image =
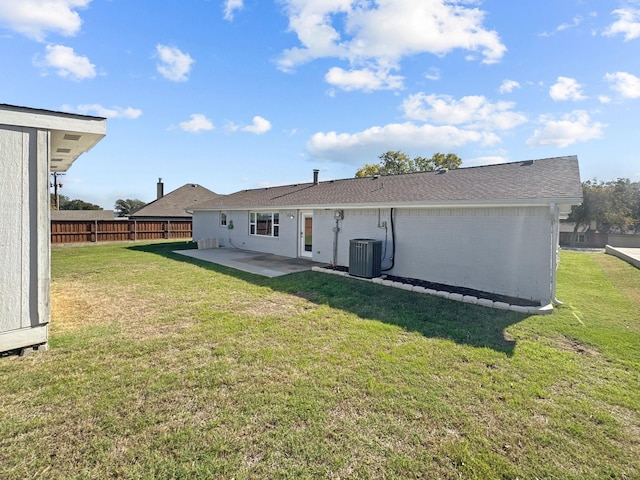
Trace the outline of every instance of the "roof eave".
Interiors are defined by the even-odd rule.
[[[389,202],[340,203],[322,204],[310,204],[276,205],[267,206],[263,205],[246,205],[240,206],[226,205],[198,208],[193,208],[192,213],[198,211],[235,211],[258,210],[276,210],[351,209],[388,208],[478,208],[513,207],[543,206],[552,204],[577,205],[582,202],[582,197],[556,197],[552,198],[514,199],[450,200],[439,201]]]

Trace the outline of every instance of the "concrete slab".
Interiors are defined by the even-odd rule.
[[[606,245],[605,250],[606,253],[616,256],[624,260],[638,268],[640,268],[640,248],[633,248],[613,247],[609,245]]]
[[[306,259],[286,257],[225,247],[224,248],[179,250],[173,252],[179,254],[254,274],[271,278],[304,271],[311,270],[313,266],[319,264]]]

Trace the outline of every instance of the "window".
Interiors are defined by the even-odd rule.
[[[227,226],[227,213],[225,212],[221,212],[220,215],[220,225],[223,226]]]
[[[265,212],[250,212],[250,217],[249,222],[250,234],[253,235],[277,237],[279,236],[279,213]]]
[[[585,234],[577,234],[576,237],[576,242],[579,243],[585,243]]]

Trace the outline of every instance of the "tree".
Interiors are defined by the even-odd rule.
[[[567,221],[576,222],[575,231],[582,225],[587,225],[594,223],[597,230],[604,232],[626,232],[630,230],[638,230],[640,226],[640,182],[631,183],[629,179],[620,179],[606,182],[595,179],[583,182],[582,186],[583,194],[583,201],[581,205],[573,207]]]
[[[114,209],[118,217],[122,217],[130,215],[134,213],[146,205],[146,203],[140,200],[136,199],[118,199],[115,203]]]
[[[64,195],[58,195],[59,201],[59,210],[103,210],[103,208],[98,205],[94,204],[78,199],[71,199]],[[55,195],[51,193],[51,203],[52,209],[55,209]]]
[[[366,164],[356,171],[355,177],[370,177],[376,175],[391,175],[417,172],[459,168],[463,161],[457,155],[450,153],[446,154],[438,153],[434,154],[431,158],[417,157],[412,159],[404,153],[399,151],[387,151],[379,156],[380,162],[377,164]]]

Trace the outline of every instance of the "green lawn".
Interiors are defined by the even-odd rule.
[[[33,356],[0,358],[0,479],[37,478],[187,478],[398,478],[531,479],[640,478],[640,271],[618,259],[598,253],[561,252],[558,297],[566,303],[550,316],[529,316],[460,303],[332,275],[308,271],[270,280],[170,253],[184,242],[53,248],[52,319],[49,352]]]

